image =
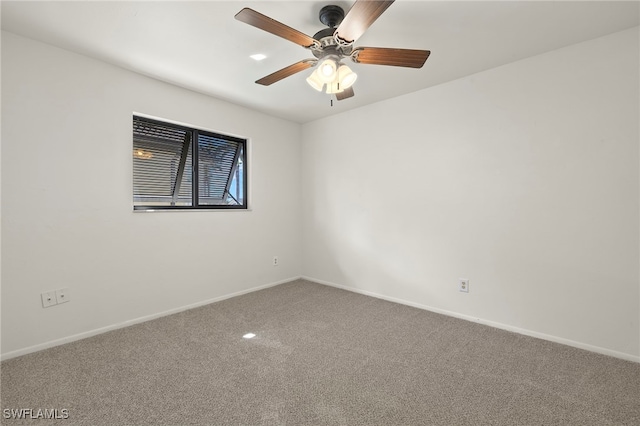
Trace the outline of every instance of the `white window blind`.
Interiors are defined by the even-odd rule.
[[[246,140],[135,116],[133,120],[133,195],[134,209],[179,208],[246,208]]]

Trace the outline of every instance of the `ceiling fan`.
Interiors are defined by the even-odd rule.
[[[293,42],[311,51],[315,58],[300,61],[257,80],[256,83],[267,86],[302,71],[318,65],[315,71],[306,79],[315,90],[322,91],[326,84],[326,93],[335,94],[338,101],[354,96],[353,85],[357,77],[349,67],[341,62],[343,58],[350,58],[354,63],[385,65],[415,68],[421,68],[429,56],[431,51],[424,50],[371,47],[353,47],[354,43],[395,0],[357,0],[346,15],[341,7],[334,5],[324,6],[319,13],[319,20],[329,28],[321,30],[311,37],[252,9],[245,8],[235,15],[235,19]]]

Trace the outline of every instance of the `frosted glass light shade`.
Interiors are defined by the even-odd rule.
[[[341,93],[345,89],[340,83],[336,81],[337,82],[328,83],[327,86],[326,93],[329,94]]]
[[[336,76],[337,68],[336,62],[332,59],[326,59],[319,65],[318,70],[318,76],[320,80],[324,83],[330,83],[334,80]]]
[[[357,78],[357,74],[354,73],[349,67],[345,65],[341,65],[338,70],[338,80],[340,83],[340,89],[346,89],[352,86],[355,82]]]
[[[309,85],[313,88],[318,91],[322,91],[324,84],[324,82],[319,78],[318,73],[318,69],[316,69],[306,80]]]

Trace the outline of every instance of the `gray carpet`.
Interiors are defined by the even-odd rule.
[[[640,425],[640,364],[629,362],[456,319],[300,280],[3,362],[1,366],[2,409],[47,408],[68,409],[68,420],[2,420],[3,424],[130,425],[306,425]],[[241,337],[248,331],[258,335],[250,341]]]

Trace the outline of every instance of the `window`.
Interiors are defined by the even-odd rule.
[[[238,138],[141,117],[133,116],[133,198],[134,210],[174,209],[247,209],[247,185],[246,140]]]

